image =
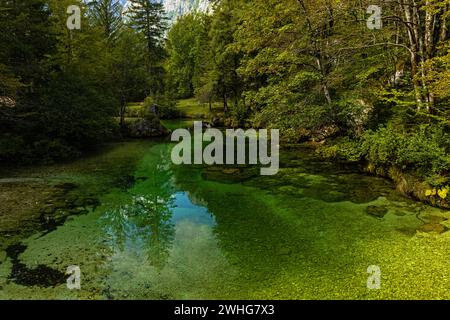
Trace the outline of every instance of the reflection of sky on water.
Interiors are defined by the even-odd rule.
[[[187,193],[183,192],[179,192],[174,195],[175,196],[174,207],[173,211],[172,222],[176,225],[184,220],[188,220],[193,223],[206,225],[213,227],[215,224],[215,220],[206,207],[203,207],[193,204],[189,197]]]

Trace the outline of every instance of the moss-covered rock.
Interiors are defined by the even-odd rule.
[[[366,209],[366,213],[371,216],[378,218],[384,218],[384,216],[388,213],[388,209],[386,207],[374,206],[368,206]]]
[[[425,224],[421,226],[418,230],[418,231],[426,233],[432,233],[441,234],[448,231],[449,229],[443,225],[442,224],[432,223],[428,223],[430,224]]]

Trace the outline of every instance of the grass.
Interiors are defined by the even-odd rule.
[[[223,107],[222,103],[218,102],[214,102],[212,105],[212,110],[209,109],[209,104],[201,103],[195,98],[190,98],[188,99],[182,99],[177,102],[177,108],[183,113],[183,118],[188,119],[207,119],[213,117],[219,117],[223,115]],[[142,116],[144,109],[143,102],[134,102],[127,105],[125,114],[126,118],[138,118]]]
[[[134,118],[138,118],[142,116],[144,109],[143,103],[141,102],[132,102],[134,103],[130,103],[127,105],[125,113],[126,117]]]
[[[200,103],[196,98],[190,98],[188,99],[179,100],[177,106],[178,109],[184,113],[184,117],[192,119],[208,118],[214,115],[218,115],[223,112],[223,106],[219,103],[213,103],[211,112],[209,109],[209,105]]]

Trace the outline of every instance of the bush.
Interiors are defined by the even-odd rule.
[[[363,157],[372,163],[377,166],[389,166],[398,162],[399,155],[399,151],[403,149],[406,142],[405,136],[389,128],[381,128],[377,131],[369,131],[365,132],[362,138],[362,145],[361,145]]]
[[[311,130],[318,130],[323,127],[334,124],[331,116],[332,112],[329,106],[323,106],[311,105],[304,103],[299,103],[294,105],[288,104],[281,104],[266,106],[259,112],[255,113],[252,119],[252,124],[256,127],[280,129],[282,139],[291,142],[298,142],[304,136],[309,136]]]
[[[22,137],[18,136],[14,136],[10,134],[5,134],[0,137],[0,161],[11,161],[19,159],[24,151],[24,141]]]
[[[26,142],[21,136],[13,136],[6,134],[0,138],[0,161],[11,162],[18,162],[28,164],[34,163],[37,161],[40,163],[49,163],[56,159],[69,159],[80,155],[79,151],[66,143],[58,139],[52,140],[48,138],[44,138],[34,141]]]
[[[440,143],[440,130],[435,130],[427,126],[425,127],[417,128],[417,132],[409,133],[402,133],[391,127],[380,128],[377,132],[369,131],[364,134],[362,141],[362,156],[375,165],[385,167],[395,165],[403,170],[415,170],[420,174],[425,176],[433,173],[438,174],[445,173],[450,170],[450,157],[443,146]]]
[[[316,152],[319,156],[325,159],[344,160],[353,162],[357,162],[361,161],[363,157],[361,143],[359,140],[355,141],[347,137],[343,137],[333,142],[333,144],[320,147]]]
[[[6,129],[1,127],[0,146],[0,161],[15,161],[28,163],[35,162],[47,162],[57,159],[66,159],[80,154],[80,152],[97,144],[112,136],[113,131],[116,127],[113,116],[115,109],[115,101],[107,90],[98,87],[88,82],[77,72],[52,73],[45,87],[39,87],[33,96],[25,97],[18,101],[18,105],[8,119],[4,121]]]
[[[44,93],[39,106],[39,118],[36,126],[45,137],[52,137],[48,140],[59,140],[68,145],[80,150],[95,145],[111,135],[114,126],[114,122],[112,116],[115,110],[115,100],[111,98],[107,91],[97,87],[87,82],[79,75],[75,73],[68,73],[55,76],[49,84]]]
[[[144,108],[147,116],[151,114],[151,113],[156,114],[159,118],[164,119],[170,119],[179,118],[181,115],[179,111],[176,107],[177,101],[166,95],[161,95],[159,96],[150,96],[145,99],[144,104]]]
[[[141,118],[145,117],[146,113],[144,106],[139,104],[131,104],[127,106],[125,112],[125,117],[130,118]]]
[[[237,103],[231,110],[231,115],[238,127],[246,127],[249,117],[249,110],[246,106],[241,103]]]

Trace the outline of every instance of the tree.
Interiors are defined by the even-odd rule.
[[[240,56],[234,49],[232,45],[234,41],[233,35],[237,27],[237,22],[235,13],[239,8],[240,0],[222,0],[215,9],[215,13],[212,19],[209,36],[211,40],[210,47],[212,51],[212,70],[208,71],[210,87],[217,89],[217,94],[222,98],[225,114],[229,109],[228,102],[230,98],[234,100],[236,106],[239,102],[241,91],[241,85],[237,70],[240,64]]]
[[[119,102],[119,107],[120,125],[124,127],[124,120],[127,104],[132,101],[144,100],[146,93],[146,77],[147,71],[145,65],[141,63],[145,55],[145,46],[143,45],[142,36],[134,32],[134,30],[128,27],[124,27],[119,36],[113,53],[113,57],[111,74],[114,91],[115,96]]]
[[[23,84],[18,96],[24,97],[24,95],[33,93],[33,87],[39,85],[45,77],[47,72],[44,61],[49,53],[53,52],[55,45],[55,40],[50,31],[50,13],[44,1],[39,0],[19,1],[0,0],[0,27],[2,31],[0,34],[0,64],[4,65],[2,72],[4,80],[2,82],[4,89],[10,93],[18,88],[18,80]]]
[[[126,13],[129,18],[130,25],[143,35],[145,40],[147,53],[144,62],[147,68],[148,74],[148,94],[156,95],[164,90],[164,69],[162,63],[165,54],[163,44],[164,35],[167,27],[163,3],[147,0],[130,0],[130,4],[128,12]]]
[[[90,3],[90,8],[94,25],[98,26],[102,28],[105,36],[109,41],[114,41],[117,37],[118,32],[119,32],[123,25],[122,12],[123,8],[118,0],[96,0]]]
[[[200,75],[202,67],[198,65],[202,63],[199,58],[203,46],[208,45],[208,40],[206,20],[206,15],[195,13],[181,17],[171,29],[168,35],[168,39],[166,45],[168,57],[166,64],[169,78],[171,82],[170,87],[174,90],[177,97],[182,98],[187,98],[193,96],[195,83]]]

